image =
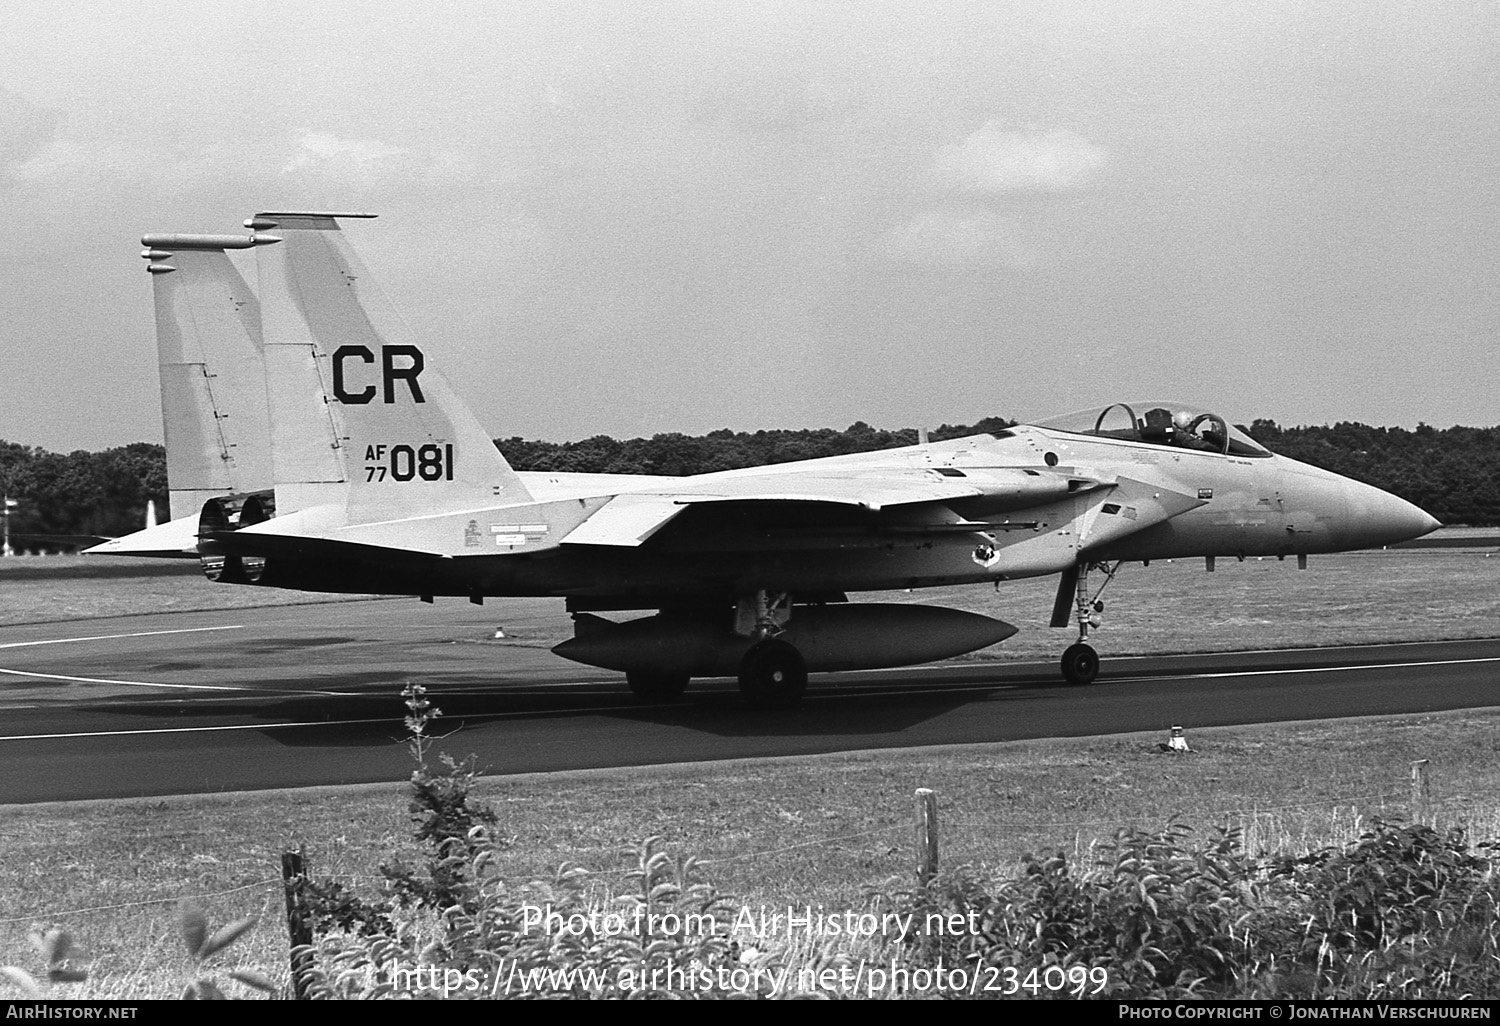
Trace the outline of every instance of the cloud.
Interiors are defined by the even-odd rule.
[[[134,184],[147,189],[219,188],[228,183],[242,189],[298,192],[303,189],[363,195],[467,183],[476,177],[476,163],[463,153],[419,147],[406,147],[371,138],[343,138],[327,131],[303,130],[211,139],[204,131],[180,134],[169,144],[150,144],[123,133],[110,137],[57,134],[9,166],[11,179],[54,194]]]
[[[394,172],[400,172],[413,157],[409,150],[373,139],[342,139],[331,133],[302,130],[290,155],[280,169],[281,175],[296,178],[331,179],[368,190],[377,186]]]
[[[0,175],[6,176],[29,160],[46,146],[52,138],[59,118],[56,112],[36,106],[17,94],[0,87]]]
[[[1005,129],[992,120],[960,141],[939,148],[915,195],[915,211],[884,236],[884,253],[893,260],[930,267],[1028,271],[1056,258],[1070,230],[1070,208],[1077,205],[1063,198],[1087,190],[1097,179],[1107,160],[1107,151],[1069,130]]]
[[[117,140],[82,141],[64,137],[56,137],[49,140],[9,168],[12,180],[50,191],[65,192],[82,185],[107,184],[140,173],[143,166],[150,167],[157,154],[137,145]]]
[[[858,96],[837,81],[798,77],[786,71],[777,72],[758,69],[742,76],[720,75],[691,99],[693,115],[699,123],[751,134],[790,133],[845,117],[858,109]]]
[[[1044,255],[1045,247],[1035,231],[1021,224],[1016,218],[983,208],[959,207],[939,207],[912,218],[889,233],[886,238],[885,251],[887,256],[904,263],[953,268],[1028,270],[1036,266]]]
[[[990,121],[958,143],[942,147],[935,158],[931,173],[941,189],[969,194],[994,195],[1013,193],[1060,193],[1083,189],[1094,181],[1106,162],[1106,151],[1065,128],[1046,131],[1002,129],[997,121]]]

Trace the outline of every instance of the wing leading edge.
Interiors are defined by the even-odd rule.
[[[1078,533],[1087,545],[1099,545],[1153,525],[1202,504],[1201,500],[1126,478],[1108,478],[1070,468],[991,468],[951,479],[935,473],[873,473],[834,477],[807,472],[750,475],[713,481],[668,492],[617,494],[563,539],[563,545],[640,546],[691,507],[720,503],[763,509],[813,503],[888,515],[906,529],[926,532],[979,531],[1035,526],[1034,522],[1013,523],[1011,515],[1040,510],[1074,498],[1088,498],[1087,520]]]

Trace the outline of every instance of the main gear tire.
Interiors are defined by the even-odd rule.
[[[1061,660],[1062,675],[1069,684],[1078,685],[1085,685],[1093,683],[1099,671],[1100,661],[1098,654],[1091,646],[1081,642],[1071,645],[1064,653]]]
[[[742,660],[738,679],[741,693],[752,708],[763,710],[787,709],[796,706],[806,690],[807,676],[805,661],[799,651],[790,643],[775,639],[767,639],[758,642],[748,650]]]

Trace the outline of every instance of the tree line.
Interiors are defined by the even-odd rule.
[[[1345,421],[1330,426],[1282,428],[1272,420],[1256,420],[1248,427],[1248,434],[1272,451],[1387,490],[1423,508],[1446,525],[1500,526],[1500,427],[1477,428],[1457,426],[1441,430],[1421,423],[1413,430],[1369,426]]]
[[[15,505],[10,512],[10,530],[13,535],[67,535],[117,537],[142,528],[148,502],[155,500],[158,516],[166,516],[168,483],[163,445],[140,442],[99,452],[78,451],[62,454],[0,440],[0,488]]]
[[[672,433],[620,441],[603,435],[576,442],[552,443],[512,437],[495,442],[505,457],[517,471],[535,471],[685,475],[737,469],[917,444],[917,429],[883,430],[858,421],[845,430],[815,429],[736,432],[724,428],[698,437]],[[944,425],[929,433],[932,441],[998,431],[1016,422],[992,416],[971,425]]]
[[[1420,424],[1413,430],[1341,422],[1333,425],[1285,428],[1262,418],[1244,430],[1272,451],[1375,485],[1412,501],[1447,524],[1500,525],[1500,427],[1438,429]],[[97,452],[57,453],[0,440],[0,490],[17,502],[11,517],[12,534],[118,536],[140,529],[148,501],[154,500],[160,517],[185,515],[188,511],[169,511],[164,449],[158,444],[138,443]],[[859,422],[842,431],[829,428],[740,432],[723,429],[699,436],[672,433],[622,440],[601,435],[574,442],[549,442],[510,437],[495,443],[516,470],[637,474],[684,475],[787,462],[916,444],[915,429],[884,430]],[[1001,430],[1015,422],[993,416],[969,425],[944,425],[929,434],[933,441]]]

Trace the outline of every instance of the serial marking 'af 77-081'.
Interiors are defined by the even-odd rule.
[[[195,555],[215,581],[317,591],[416,595],[564,597],[576,634],[553,650],[562,657],[623,672],[636,694],[651,701],[676,697],[694,676],[736,676],[749,703],[766,708],[796,703],[810,672],[897,666],[953,656],[999,642],[1017,629],[991,617],[934,606],[848,602],[847,593],[1060,576],[1052,624],[1079,630],[1061,662],[1067,680],[1088,683],[1099,668],[1088,634],[1099,614],[1090,572],[1111,576],[1122,562],[1193,556],[1298,556],[1379,546],[1426,534],[1438,524],[1419,508],[1378,489],[1272,454],[1215,413],[1174,402],[1130,402],[960,440],[690,477],[516,473],[437,370],[433,352],[403,324],[350,247],[336,219],[361,215],[267,212],[248,220],[249,236],[149,235],[143,240],[154,279],[172,501],[193,503],[196,514],[95,549],[108,554]],[[225,251],[254,248],[259,283],[253,295]],[[633,610],[650,614],[620,621],[599,614]]]

